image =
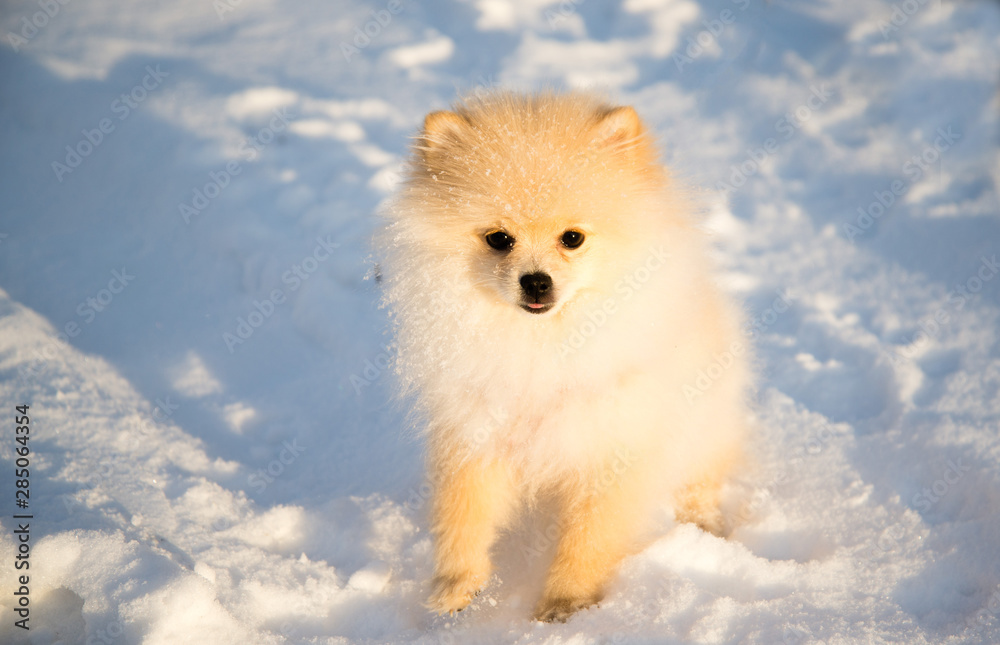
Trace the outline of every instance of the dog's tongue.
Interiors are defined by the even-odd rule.
[[[533,309],[543,308],[545,305],[541,303],[528,303],[528,306]]]

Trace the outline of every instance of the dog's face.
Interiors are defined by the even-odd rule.
[[[623,214],[635,209],[628,203],[642,179],[645,159],[640,159],[633,142],[641,138],[642,127],[632,108],[602,108],[589,113],[536,115],[525,109],[511,111],[526,122],[510,115],[440,112],[428,114],[421,142],[419,160],[425,171],[418,185],[422,189],[421,201],[439,217],[433,222],[438,234],[461,240],[461,244],[448,243],[452,256],[462,259],[473,285],[486,297],[541,319],[553,315],[580,293],[595,288],[613,276],[604,275],[616,264],[612,256],[620,247]]]
[[[522,221],[512,218],[499,225],[480,227],[476,232],[481,247],[474,260],[473,270],[483,285],[502,300],[531,314],[542,315],[556,311],[582,288],[586,288],[591,282],[592,265],[588,260],[595,254],[589,253],[598,239],[593,226],[575,219],[553,215],[535,220]]]

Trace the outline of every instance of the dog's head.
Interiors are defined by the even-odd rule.
[[[632,107],[610,107],[585,94],[528,96],[503,94],[465,103],[456,110],[429,113],[418,143],[412,198],[422,203],[435,219],[433,225],[452,239],[436,241],[462,262],[476,288],[487,297],[536,316],[552,315],[585,290],[604,290],[620,276],[614,269],[644,227],[636,225],[637,212],[649,210],[646,199],[663,187],[662,173],[640,120]]]
[[[478,233],[481,240],[481,250],[472,258],[474,271],[483,281],[483,285],[508,302],[532,314],[543,314],[557,309],[580,289],[592,282],[593,262],[587,261],[592,259],[594,227],[579,215],[573,218],[550,215],[549,217],[522,221],[514,218],[479,228]]]

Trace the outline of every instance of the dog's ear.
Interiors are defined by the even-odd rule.
[[[430,113],[425,117],[423,130],[421,134],[420,146],[428,152],[445,146],[449,143],[462,139],[469,125],[468,121],[457,113],[449,111],[435,111]]]
[[[616,147],[621,146],[628,146],[638,141],[643,132],[643,125],[637,113],[632,107],[624,106],[610,109],[599,115],[599,119],[594,129],[596,140],[602,144]]]

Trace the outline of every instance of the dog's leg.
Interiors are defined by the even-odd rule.
[[[431,595],[427,604],[428,608],[442,614],[461,610],[468,605],[486,582],[492,570],[489,551],[499,529],[506,521],[516,501],[514,482],[509,469],[495,461],[472,460],[454,468],[438,467],[436,489],[431,512],[431,530],[434,536],[435,568]]]
[[[742,461],[742,454],[736,444],[728,446],[720,445],[711,460],[706,460],[706,467],[678,492],[675,502],[676,519],[680,522],[692,522],[704,530],[723,538],[731,527],[727,527],[725,519],[720,508],[723,485],[729,478],[734,470]]]
[[[623,470],[608,484],[598,476],[571,491],[564,491],[561,527],[562,532],[554,560],[550,568],[543,596],[535,611],[535,618],[546,622],[565,621],[573,612],[599,602],[603,595],[604,587],[622,559],[632,548],[648,492],[640,473]]]
[[[714,474],[688,486],[677,497],[676,519],[681,522],[692,522],[704,530],[718,536],[723,536],[725,529],[725,524],[720,508],[720,502],[721,490],[723,481],[721,477]]]

